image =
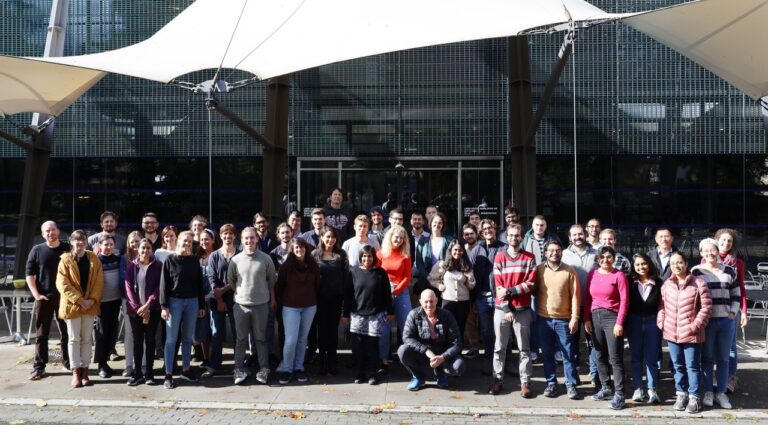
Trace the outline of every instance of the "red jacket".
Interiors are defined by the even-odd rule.
[[[661,300],[657,317],[657,325],[663,332],[664,339],[678,344],[695,343],[703,343],[705,339],[705,329],[712,311],[712,302],[710,292],[706,283],[701,279],[689,274],[681,285],[673,274],[661,287]]]

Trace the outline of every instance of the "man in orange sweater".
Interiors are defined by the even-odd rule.
[[[578,379],[575,357],[578,346],[572,337],[579,329],[579,308],[581,300],[581,291],[577,272],[570,266],[561,262],[563,249],[560,242],[551,239],[545,246],[544,255],[547,260],[537,267],[535,293],[537,318],[536,325],[541,344],[545,377],[547,381],[547,386],[543,394],[547,397],[556,397],[559,393],[556,374],[555,352],[559,351],[563,353],[564,370],[568,397],[573,400],[579,397],[576,387]]]

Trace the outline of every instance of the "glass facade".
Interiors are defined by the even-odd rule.
[[[649,229],[661,223],[674,226],[680,236],[705,234],[717,226],[735,227],[747,235],[751,255],[766,256],[764,241],[767,228],[765,197],[768,192],[768,156],[760,106],[709,72],[624,24],[612,23],[579,32],[574,51],[537,133],[537,207],[561,233],[573,222],[596,216],[621,230],[623,243],[647,245]],[[376,188],[365,202],[382,204],[390,191],[439,203],[452,193],[447,209],[459,219],[467,206],[479,206],[484,195],[498,209],[511,198],[511,178],[505,157],[509,156],[509,90],[506,39],[492,39],[403,51],[329,65],[296,73],[291,78],[289,132],[290,172],[284,187],[289,199],[301,184],[302,206],[318,202],[329,188],[339,183],[353,195],[367,193],[370,181]],[[204,97],[172,85],[164,85],[110,74],[56,120],[55,140],[42,214],[62,222],[64,228],[96,228],[99,212],[106,208],[120,212],[126,227],[136,227],[143,212],[153,209],[164,223],[185,223],[193,213],[212,214],[214,224],[230,221],[244,225],[261,205],[260,187],[261,147],[229,122],[204,108]],[[78,55],[123,47],[146,39],[190,4],[191,0],[70,0],[65,55]],[[37,57],[43,50],[51,0],[8,0],[0,2],[0,53]],[[0,228],[4,234],[16,235],[24,152],[10,143],[0,143],[0,184],[6,200],[0,207]],[[529,37],[534,109],[555,61],[564,34]],[[264,127],[266,83],[259,83],[219,96],[221,103],[258,129]],[[502,158],[501,165],[472,171],[426,171],[413,164],[399,174],[394,168],[395,157],[414,163],[428,156],[447,169],[481,158]],[[631,12],[678,4],[683,0],[592,0],[592,4],[612,12]],[[31,116],[23,114],[0,120],[0,128],[18,135]],[[212,78],[212,69],[177,78],[195,84]],[[345,173],[323,169],[336,167],[339,157],[359,159]],[[299,176],[299,157],[317,162],[316,172]],[[222,77],[231,83],[251,77],[229,69]]]

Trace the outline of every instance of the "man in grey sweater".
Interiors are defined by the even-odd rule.
[[[269,255],[259,250],[259,238],[255,228],[247,227],[241,231],[242,252],[232,257],[227,273],[228,283],[233,289],[235,302],[233,309],[237,338],[235,348],[235,361],[234,384],[241,384],[246,380],[249,374],[244,364],[249,335],[253,334],[260,368],[256,376],[256,381],[266,385],[270,374],[266,331],[269,309],[274,310],[276,305],[275,300],[274,288],[276,281],[275,265]]]

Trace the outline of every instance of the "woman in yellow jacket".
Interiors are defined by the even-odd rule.
[[[61,295],[58,314],[61,319],[65,320],[69,334],[68,350],[73,374],[71,383],[72,387],[78,387],[92,385],[88,375],[88,368],[91,360],[92,334],[95,316],[100,315],[100,301],[103,291],[104,281],[102,265],[97,255],[90,251],[86,251],[87,241],[87,236],[83,230],[75,230],[68,239],[72,250],[62,255],[59,263],[56,281],[56,286]]]

